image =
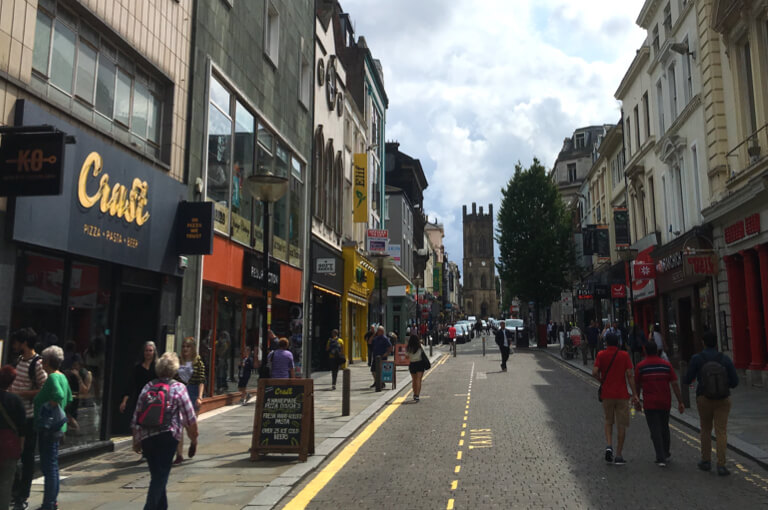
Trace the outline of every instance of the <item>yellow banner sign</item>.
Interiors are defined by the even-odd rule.
[[[368,221],[368,199],[367,194],[368,190],[367,179],[367,153],[356,153],[354,156],[353,188],[354,194],[353,200],[354,222],[359,223],[364,223]]]

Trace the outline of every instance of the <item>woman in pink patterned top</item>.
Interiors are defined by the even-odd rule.
[[[174,455],[184,427],[191,441],[189,457],[193,456],[197,446],[198,432],[196,415],[185,385],[172,379],[179,370],[179,359],[175,352],[166,352],[157,362],[155,368],[158,379],[149,382],[142,390],[132,419],[133,437],[133,448],[138,453],[143,453],[147,461],[151,476],[145,507],[145,510],[164,510],[168,508],[166,489]],[[139,417],[144,410],[145,394],[158,382],[168,384],[169,390],[167,410],[171,416],[169,426],[143,427],[139,422]]]

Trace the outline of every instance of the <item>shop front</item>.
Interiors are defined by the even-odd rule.
[[[347,358],[350,362],[367,359],[367,344],[364,339],[364,335],[369,328],[368,319],[368,304],[374,285],[376,274],[376,269],[371,262],[360,253],[354,245],[342,247],[342,254],[344,261],[344,280],[341,304],[342,326],[341,331],[346,342]]]
[[[671,351],[670,358],[674,364],[688,360],[703,348],[702,334],[707,331],[716,331],[713,284],[713,278],[717,273],[717,262],[712,247],[710,234],[706,229],[696,228],[672,242],[655,249],[652,256],[656,262],[656,281],[659,297],[658,301],[662,332]]]
[[[341,312],[342,294],[344,286],[344,260],[339,252],[313,238],[311,245],[311,263],[313,264],[312,281],[311,323],[312,327],[311,343],[311,371],[330,369],[326,345],[332,330],[339,329],[341,334]]]
[[[10,248],[16,253],[14,281],[6,284],[13,297],[9,330],[32,327],[38,335],[37,352],[50,345],[60,345],[65,351],[64,371],[78,395],[78,406],[70,412],[76,422],[67,433],[65,448],[97,445],[115,435],[127,433],[131,412],[120,413],[118,407],[123,395],[132,393],[131,381],[134,363],[139,362],[144,342],[153,340],[160,352],[175,349],[181,282],[175,230],[178,207],[186,194],[185,186],[130,153],[89,133],[27,101],[19,100],[16,107],[18,125],[29,126],[49,125],[74,137],[75,142],[66,145],[61,167],[61,194],[49,196],[16,197],[12,210]],[[77,387],[74,371],[86,376],[89,371],[93,382],[88,388]],[[11,354],[6,345],[4,359],[8,360]]]
[[[256,368],[260,363],[262,342],[261,333],[265,307],[264,288],[263,254],[249,249],[240,244],[215,235],[212,254],[203,258],[203,289],[200,316],[200,332],[199,353],[206,366],[207,381],[203,403],[203,412],[234,402],[239,397],[238,384],[241,363],[248,348]],[[285,337],[290,340],[290,347],[297,365],[301,363],[301,329],[302,325],[301,290],[301,270],[271,258],[269,269],[266,273],[269,283],[268,319],[270,327],[278,338]],[[258,379],[254,370],[248,382],[249,391],[256,391]]]
[[[632,289],[633,311],[634,321],[647,336],[651,326],[658,322],[658,308],[656,298],[656,269],[650,254],[655,249],[654,245],[639,252],[632,264]]]

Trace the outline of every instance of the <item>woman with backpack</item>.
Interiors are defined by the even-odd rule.
[[[339,333],[338,329],[333,329],[331,333],[331,338],[327,341],[326,350],[328,353],[332,376],[332,390],[336,390],[336,383],[339,367],[343,368],[346,362],[346,358],[344,356],[344,341],[338,337]]]
[[[196,415],[198,415],[204,390],[205,378],[206,374],[205,367],[201,357],[196,352],[196,343],[194,337],[187,337],[183,342],[181,351],[180,364],[178,371],[177,380],[185,384],[189,398],[192,403]],[[183,462],[183,431],[177,449],[177,454],[173,464],[179,464]]]
[[[193,457],[197,447],[198,433],[196,414],[185,385],[173,379],[177,374],[180,364],[176,352],[167,352],[160,357],[155,366],[157,378],[147,383],[140,393],[131,423],[133,431],[133,449],[138,453],[142,453],[146,459],[151,476],[145,507],[146,510],[164,510],[168,508],[166,488],[175,453],[185,428],[191,442],[189,456]]]
[[[413,401],[418,402],[420,398],[420,394],[423,376],[425,371],[432,367],[424,351],[419,338],[417,335],[411,335],[406,349],[409,359],[409,369],[412,379]]]

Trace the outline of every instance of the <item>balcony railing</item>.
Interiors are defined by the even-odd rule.
[[[742,171],[756,164],[761,158],[761,154],[765,154],[763,149],[760,145],[760,139],[765,137],[760,136],[761,132],[768,134],[768,122],[749,135],[726,154],[730,179],[734,178]],[[737,158],[735,163],[736,169],[731,162],[733,158]]]

